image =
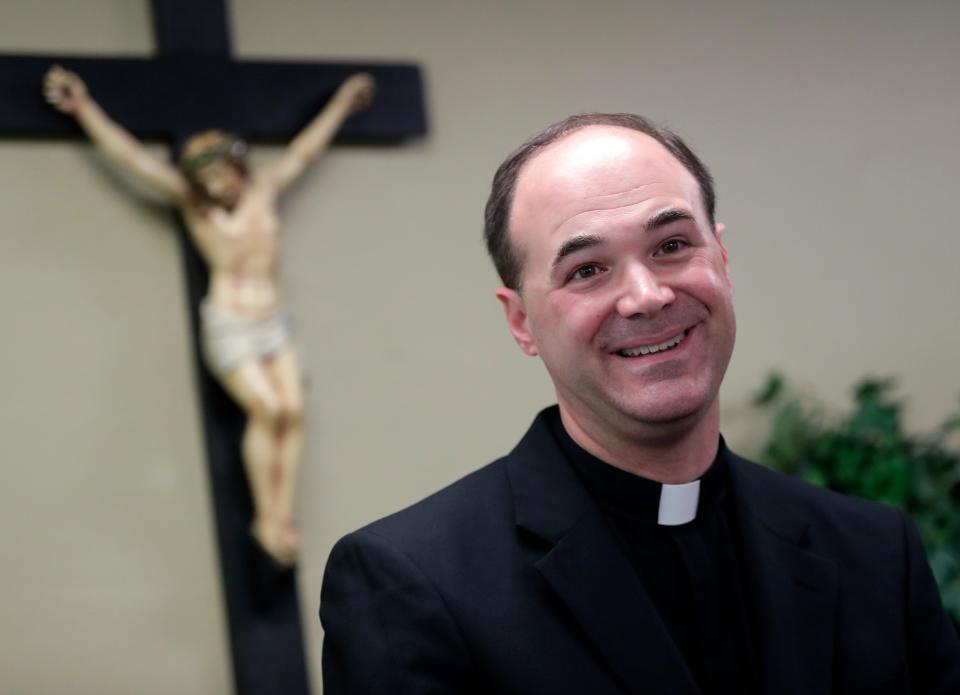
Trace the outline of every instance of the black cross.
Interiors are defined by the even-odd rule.
[[[370,72],[376,80],[376,98],[370,109],[346,121],[338,141],[390,143],[427,132],[419,68],[410,64],[232,61],[226,0],[151,0],[157,55],[150,59],[86,57],[57,55],[0,55],[0,133],[26,136],[82,135],[73,121],[50,108],[41,98],[41,79],[51,64],[58,63],[80,74],[109,114],[138,137],[170,142],[175,158],[189,134],[214,127],[236,132],[248,139],[287,141],[303,127],[347,76],[360,71]],[[248,530],[253,508],[239,450],[245,416],[200,364],[197,335],[199,302],[207,290],[207,270],[181,222],[179,226],[187,278],[196,368],[201,400],[223,582],[226,599],[236,691],[243,695],[296,695],[310,693],[294,574],[277,566],[250,541]]]

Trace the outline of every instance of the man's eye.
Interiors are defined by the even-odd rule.
[[[672,239],[663,243],[658,250],[658,255],[670,255],[679,252],[688,245],[683,241],[679,239]]]
[[[596,264],[586,264],[579,267],[571,274],[570,279],[575,280],[584,280],[593,277],[601,272],[600,267]]]

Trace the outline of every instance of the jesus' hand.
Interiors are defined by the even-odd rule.
[[[48,71],[43,82],[43,91],[46,101],[63,113],[75,115],[88,97],[86,85],[78,75],[65,69],[58,65],[54,65]]]

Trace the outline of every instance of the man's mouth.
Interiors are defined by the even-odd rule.
[[[667,351],[673,349],[685,339],[690,330],[684,330],[675,336],[657,344],[639,346],[620,350],[616,354],[625,357],[635,357]]]

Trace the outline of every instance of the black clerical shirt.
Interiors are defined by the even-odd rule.
[[[701,480],[698,509],[694,521],[676,526],[658,525],[661,484],[608,465],[583,449],[567,434],[557,413],[550,423],[556,439],[601,510],[633,566],[703,695],[759,693],[759,674],[753,625],[745,584],[742,556],[730,495],[725,447],[721,439],[716,459]]]

